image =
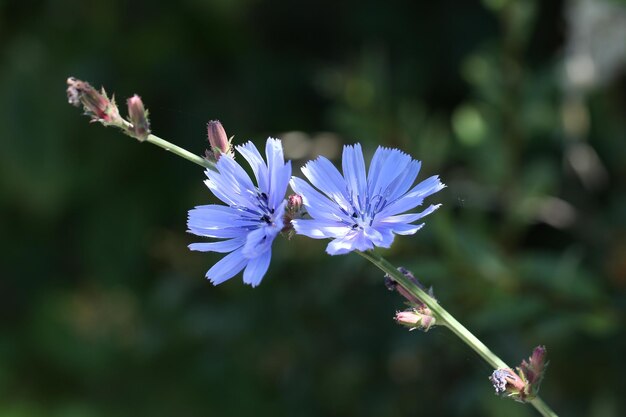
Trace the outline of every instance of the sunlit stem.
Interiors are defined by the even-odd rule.
[[[433,298],[426,292],[420,288],[391,264],[374,251],[368,251],[366,252],[356,252],[361,256],[368,260],[391,277],[406,290],[425,304],[435,316],[436,323],[447,327],[465,343],[470,347],[495,369],[510,367],[496,355],[474,335],[458,321]],[[538,396],[529,402],[545,417],[558,417]]]
[[[160,147],[165,150],[183,158],[191,162],[208,169],[216,170],[216,166],[215,163],[207,159],[192,153],[183,148],[178,146],[155,135],[149,134],[145,141]],[[117,126],[125,130],[133,126],[132,124],[123,119],[122,124]]]
[[[216,170],[215,164],[207,159],[194,154],[157,136],[150,134],[145,141],[153,144],[158,146],[183,158],[196,164],[209,169]]]

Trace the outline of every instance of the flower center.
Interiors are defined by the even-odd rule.
[[[259,213],[261,216],[259,220],[269,225],[273,224],[273,217],[275,209],[269,207],[269,200],[267,194],[264,192],[257,192],[257,206],[259,210]]]

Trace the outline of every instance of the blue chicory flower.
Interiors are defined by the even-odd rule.
[[[222,154],[216,164],[217,171],[207,170],[205,183],[211,192],[226,205],[211,205],[199,206],[189,211],[188,224],[189,231],[195,235],[225,240],[213,242],[195,243],[188,246],[191,250],[230,253],[210,268],[206,275],[211,282],[216,285],[230,279],[244,269],[243,282],[257,287],[269,267],[271,256],[271,246],[274,239],[284,227],[285,195],[291,172],[291,162],[285,163],[280,140],[268,138],[266,144],[267,165],[255,146],[250,142],[235,148],[248,161],[256,178],[256,186],[242,167],[229,154]]]
[[[343,176],[328,159],[321,157],[307,163],[302,169],[305,176],[322,194],[302,179],[292,177],[291,188],[302,197],[304,206],[311,219],[298,219],[292,221],[295,231],[299,234],[317,239],[332,238],[325,251],[331,255],[344,254],[355,250],[364,251],[379,247],[391,247],[395,234],[404,235],[415,234],[424,224],[411,224],[434,211],[441,205],[432,205],[420,213],[402,214],[421,205],[425,198],[445,187],[437,176],[432,176],[410,189],[416,178],[422,164],[399,150],[379,147],[375,153],[367,175],[361,145],[344,146],[342,161]]]

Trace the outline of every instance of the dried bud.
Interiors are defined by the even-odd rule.
[[[406,299],[410,305],[415,306],[422,306],[423,302],[416,297],[410,293],[390,276],[391,275],[386,274],[384,278],[385,278],[385,286],[391,291],[396,291]],[[424,291],[426,291],[431,297],[431,298],[435,299],[432,287],[428,289],[407,269],[403,267],[398,267],[398,271],[402,273],[406,277],[414,284]]]
[[[127,103],[129,119],[132,124],[132,128],[129,128],[129,133],[134,137],[140,141],[144,141],[150,133],[150,129],[148,117],[148,111],[144,109],[143,103],[141,99],[137,94],[127,100]]]
[[[544,375],[546,365],[545,360],[546,350],[544,346],[538,346],[534,350],[532,355],[527,362],[525,359],[516,369],[517,373],[510,369],[506,368],[495,370],[489,379],[493,384],[497,394],[502,394],[519,402],[528,402],[537,396],[540,388],[540,385]]]
[[[82,105],[86,115],[90,116],[93,121],[98,121],[104,124],[110,125],[123,126],[124,122],[120,116],[118,109],[113,99],[108,98],[104,89],[99,92],[86,82],[71,77],[67,79],[67,90],[68,102],[73,105],[78,107]]]
[[[411,309],[404,311],[396,312],[395,319],[398,323],[407,327],[411,330],[419,329],[425,332],[434,326],[436,321],[430,309],[424,305],[417,308]]]
[[[207,125],[208,140],[210,145],[210,151],[206,152],[207,159],[213,159],[217,161],[223,153],[234,157],[234,153],[231,146],[230,142],[222,125],[218,120],[212,120]]]
[[[521,370],[525,375],[530,384],[532,384],[537,387],[537,392],[543,376],[545,369],[545,359],[547,352],[545,346],[537,346],[534,350],[528,362],[525,360],[523,360],[520,366]]]
[[[502,368],[494,371],[489,378],[495,389],[497,394],[504,394],[517,400],[522,402],[526,396],[527,382],[521,377],[509,368]]]

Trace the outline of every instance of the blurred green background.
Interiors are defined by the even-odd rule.
[[[319,154],[337,159],[343,144],[361,141],[370,157],[378,145],[398,147],[423,160],[422,178],[438,173],[449,187],[429,200],[444,205],[414,237],[400,237],[384,255],[434,287],[440,302],[510,364],[519,363],[538,343],[548,346],[550,364],[541,395],[562,416],[612,417],[625,415],[626,331],[626,2],[613,0],[355,1],[292,1],[230,0],[136,1],[0,0],[0,417],[199,416],[537,416],[532,408],[496,397],[487,379],[492,370],[446,329],[410,333],[391,320],[403,301],[385,289],[380,272],[357,256],[326,257],[323,242],[298,238],[277,240],[270,269],[259,289],[242,285],[241,276],[215,288],[202,277],[219,256],[188,251],[186,245],[198,240],[184,231],[188,208],[212,201],[198,166],[93,123],[66,102],[65,79],[72,75],[115,93],[119,102],[138,92],[150,110],[153,132],[199,154],[205,150],[205,122],[219,118],[237,144],[250,139],[261,145],[268,135],[280,137],[296,166]]]

